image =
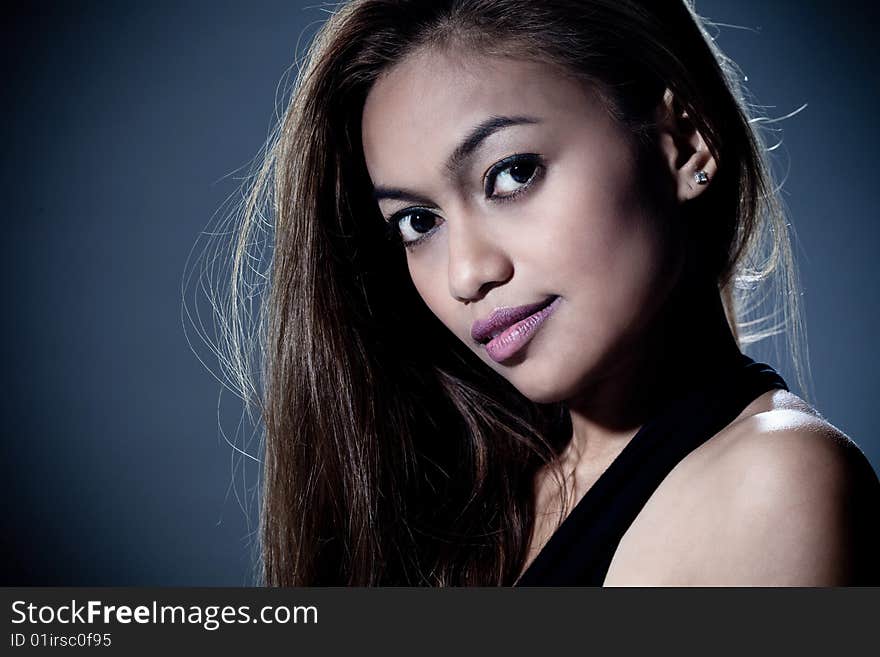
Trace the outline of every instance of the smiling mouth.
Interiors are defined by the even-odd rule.
[[[559,295],[552,295],[540,302],[516,307],[505,307],[494,310],[485,320],[477,320],[472,327],[471,336],[477,343],[485,345],[519,322],[538,313],[546,308],[557,299]]]
[[[559,305],[562,297],[552,296],[543,302],[531,305],[497,310],[486,320],[474,324],[472,336],[485,348],[488,357],[498,363],[507,361],[526,347]]]

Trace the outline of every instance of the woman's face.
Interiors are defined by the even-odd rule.
[[[609,374],[609,368],[639,335],[672,286],[658,214],[641,201],[635,143],[625,127],[612,119],[593,91],[547,64],[423,51],[407,58],[381,76],[368,95],[363,114],[362,135],[366,163],[382,215],[399,226],[412,280],[423,300],[441,322],[491,367],[534,402],[570,400],[592,383]]]

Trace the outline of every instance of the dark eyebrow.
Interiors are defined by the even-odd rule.
[[[428,199],[422,196],[404,189],[375,186],[373,192],[373,197],[376,201],[383,200],[400,200],[429,206],[433,203]]]
[[[446,170],[451,177],[457,172],[468,158],[474,153],[484,140],[496,132],[508,126],[541,123],[540,119],[527,116],[499,116],[495,115],[488,118],[473,128],[455,149],[449,157],[445,165]],[[419,195],[403,189],[375,186],[373,192],[373,198],[377,201],[385,199],[392,200],[400,200],[427,205],[432,204],[429,200]]]
[[[540,123],[540,119],[526,116],[492,116],[477,125],[465,138],[449,157],[445,166],[448,173],[452,176],[481,144],[486,139],[494,133],[504,128],[515,125]]]

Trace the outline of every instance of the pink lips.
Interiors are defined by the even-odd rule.
[[[474,322],[471,333],[473,340],[485,344],[488,356],[497,362],[501,362],[510,358],[528,343],[543,323],[552,313],[558,305],[560,297],[552,296],[538,303],[515,307],[497,308],[488,318]]]

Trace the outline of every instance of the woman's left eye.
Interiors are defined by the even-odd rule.
[[[534,182],[541,170],[541,160],[536,154],[512,156],[496,164],[486,176],[485,189],[485,197],[501,200],[515,196]]]

